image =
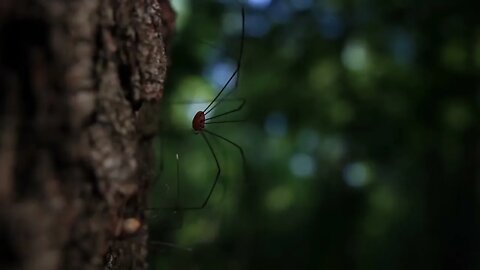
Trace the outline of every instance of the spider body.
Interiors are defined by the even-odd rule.
[[[205,122],[206,120],[204,111],[198,111],[193,118],[192,123],[192,127],[195,134],[197,134],[203,131],[205,127]]]

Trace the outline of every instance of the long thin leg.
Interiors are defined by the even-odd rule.
[[[236,108],[226,112],[216,115],[213,116],[206,119],[207,120],[213,119],[216,118],[230,114],[241,110],[245,104],[246,102],[246,100],[242,98],[240,98],[241,102],[239,106]],[[204,114],[207,115],[208,113],[208,112]]]
[[[211,144],[203,132],[200,132],[201,135],[204,139],[209,148],[212,155],[215,161],[217,167],[217,171],[213,185],[212,185],[206,198],[200,207],[197,208],[201,209],[204,208],[208,202],[218,182],[221,171],[220,165],[218,159],[212,146],[211,145]]]
[[[227,82],[221,90],[211,102],[203,111],[207,114],[216,107],[219,102],[216,104],[211,108],[210,108],[213,103],[219,98],[224,91],[228,85],[233,79],[238,72],[238,74],[237,79],[235,83],[235,89],[238,87],[239,77],[240,76],[239,71],[240,69],[244,46],[245,30],[245,9],[242,5],[241,13],[242,17],[242,25],[241,40],[239,54],[237,61],[237,66],[235,71],[234,72],[227,81]],[[224,98],[228,97],[232,91],[230,91]]]
[[[208,111],[204,114],[206,114],[213,110],[219,103],[221,101],[227,100],[227,97],[231,94],[232,90],[224,97],[219,101],[216,100],[219,98],[236,75],[238,74],[237,79],[235,83],[235,89],[237,88],[239,79],[239,72],[241,64],[241,60],[243,55],[245,32],[245,9],[242,5],[241,13],[242,19],[242,27],[240,49],[239,55],[237,61],[237,65],[236,69],[219,92],[203,111]],[[211,187],[207,196],[201,206],[197,207],[184,207],[179,209],[178,204],[175,208],[169,207],[152,208],[146,209],[149,211],[164,210],[168,209],[173,210],[190,210],[203,209],[208,202],[218,182],[221,171],[218,159],[210,143],[204,134],[201,131],[201,134],[207,145],[215,161],[217,168],[217,172],[212,187]],[[243,150],[240,146],[225,138],[217,134],[207,131],[210,134],[221,138],[235,146],[239,149],[245,164],[245,160]],[[245,103],[245,99],[242,99],[242,102],[239,107],[216,116],[213,116],[211,119],[229,114],[238,111],[243,107]],[[177,200],[180,194],[179,179],[177,178]],[[179,176],[179,162],[177,162],[177,177]],[[214,106],[213,104],[217,101],[217,102]],[[163,167],[163,164],[160,165]]]
[[[150,211],[167,210],[167,209],[174,210],[194,210],[203,209],[207,204],[218,182],[221,172],[221,168],[217,157],[210,142],[204,134],[200,132],[201,136],[205,141],[215,161],[217,167],[217,171],[214,182],[211,187],[207,196],[201,205],[197,207],[178,207],[178,199],[180,195],[180,182],[179,177],[180,169],[178,159],[178,153],[177,156],[177,202],[175,207],[161,207],[151,208],[147,209]],[[216,136],[220,136],[218,135],[208,131],[208,133]],[[228,139],[223,138],[227,141]],[[229,141],[232,143],[234,142]]]
[[[238,60],[237,63],[238,70],[240,70],[241,62],[243,54],[244,47],[245,33],[245,9],[241,2],[238,3],[242,6],[241,13],[242,18],[241,35],[241,41]],[[235,85],[235,89],[237,89],[240,78],[240,73],[239,71]]]
[[[241,62],[243,54],[244,47],[245,31],[245,10],[243,6],[241,11],[242,13],[242,26],[240,50],[239,55],[237,61],[237,67],[238,73],[235,84],[234,89],[237,89],[240,79],[240,72]],[[233,90],[229,92],[213,106],[210,110],[211,110],[216,107],[219,103],[229,96],[233,91]]]
[[[242,160],[244,169],[246,169],[246,159],[244,153],[244,152],[241,146],[227,138],[223,136],[213,132],[206,129],[202,130],[213,136],[215,136],[229,143],[233,146],[237,148],[239,151],[241,155]]]
[[[207,111],[206,114],[210,112],[216,105],[214,105],[211,109],[210,106],[216,101],[223,92],[233,79],[238,72],[238,65],[236,69],[237,70],[235,70],[220,91],[210,103],[203,111]],[[210,111],[209,109],[210,108]]]
[[[180,209],[185,210],[196,210],[203,209],[207,204],[218,182],[220,176],[221,170],[219,162],[214,150],[213,149],[210,142],[205,135],[201,131],[200,133],[201,135],[205,141],[215,161],[217,167],[217,171],[214,182],[213,183],[211,187],[207,196],[201,205],[197,207],[183,207]]]
[[[232,123],[245,122],[245,120],[243,119],[241,120],[233,120],[217,121],[213,121],[205,122],[205,124],[215,124],[228,123]]]

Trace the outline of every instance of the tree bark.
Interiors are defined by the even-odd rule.
[[[2,0],[0,4],[0,256],[0,269],[146,269],[148,229],[145,222],[146,192],[154,175],[150,139],[156,132],[155,108],[162,96],[167,65],[166,46],[173,32],[174,14],[167,0],[32,0],[28,1]]]

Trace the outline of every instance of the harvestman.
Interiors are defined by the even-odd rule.
[[[177,180],[175,205],[172,207],[163,207],[149,208],[150,211],[165,210],[174,210],[175,212],[185,210],[197,210],[202,209],[207,205],[218,182],[221,172],[220,164],[218,160],[217,155],[208,138],[209,136],[217,138],[222,140],[237,148],[240,153],[244,168],[246,163],[245,155],[241,146],[227,138],[212,131],[207,129],[208,124],[217,124],[239,122],[243,120],[221,120],[226,116],[230,115],[241,110],[245,104],[245,99],[240,99],[240,104],[235,108],[216,115],[211,115],[216,107],[230,95],[238,86],[241,63],[243,52],[245,33],[245,10],[242,4],[241,11],[241,40],[239,53],[235,70],[218,93],[206,107],[206,108],[196,113],[192,120],[192,128],[195,135],[201,135],[206,144],[215,162],[217,171],[213,182],[206,197],[203,201],[201,205],[190,207],[182,207],[179,205],[180,193],[180,158],[178,154],[176,154],[176,168]],[[233,89],[227,93],[226,91],[227,88],[235,78],[236,76],[236,81]]]

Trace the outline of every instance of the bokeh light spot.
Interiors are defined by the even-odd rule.
[[[371,172],[369,168],[365,163],[360,162],[357,162],[346,165],[343,170],[343,176],[345,181],[349,186],[354,187],[361,187],[366,185],[370,179],[371,173]]]
[[[305,177],[312,176],[315,170],[315,164],[314,160],[310,155],[302,153],[297,153],[291,157],[289,165],[291,171],[295,176],[300,177]]]
[[[250,7],[258,9],[262,9],[268,7],[270,5],[271,1],[272,0],[248,0],[247,2]]]
[[[368,64],[369,58],[367,49],[364,43],[358,40],[354,40],[347,43],[347,44],[342,53],[342,62],[345,67],[349,69],[354,71],[358,71],[366,68]]]

